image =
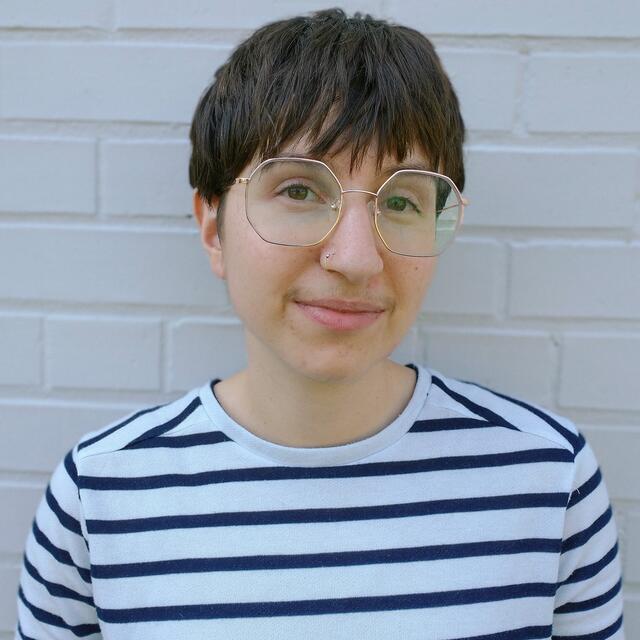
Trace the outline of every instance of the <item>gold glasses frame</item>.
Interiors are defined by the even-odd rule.
[[[343,189],[342,185],[334,172],[325,162],[315,159],[292,156],[286,156],[267,159],[258,164],[251,172],[248,177],[239,177],[234,180],[234,184],[243,184],[247,187],[255,174],[267,164],[282,161],[312,163],[323,167],[329,172],[336,182],[340,190],[340,197],[338,201],[330,204],[332,209],[338,208],[338,214],[336,220],[324,236],[316,242],[305,244],[292,244],[272,241],[264,238],[255,227],[248,215],[248,189],[245,189],[245,215],[249,223],[254,230],[265,242],[282,246],[301,247],[315,246],[325,241],[335,229],[339,223],[341,218],[343,199],[343,194],[353,192],[364,193],[374,197],[374,225],[379,238],[387,249],[395,254],[410,257],[434,257],[443,253],[446,248],[451,244],[463,223],[465,206],[469,206],[469,200],[463,196],[453,181],[447,176],[436,172],[414,169],[400,169],[387,178],[379,188],[377,193],[362,189]],[[418,173],[443,179],[450,185],[458,201],[457,205],[446,206],[443,210],[457,206],[461,209],[456,221],[456,225],[450,238],[436,254],[425,256],[416,256],[412,254],[405,254],[391,249],[385,240],[378,226],[378,217],[380,213],[378,206],[378,196],[389,182],[401,173]]]

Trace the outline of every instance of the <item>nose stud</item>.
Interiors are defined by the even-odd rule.
[[[335,255],[335,251],[329,254],[325,254],[324,258],[325,262],[325,267],[327,266],[329,258],[334,255]]]

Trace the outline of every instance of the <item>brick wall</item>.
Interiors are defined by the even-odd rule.
[[[269,20],[336,4],[303,0],[227,3],[192,0],[159,3],[148,0],[65,0],[61,2],[3,0],[0,4],[0,475],[0,640],[10,639],[15,619],[15,593],[23,545],[33,513],[53,467],[83,433],[102,426],[136,408],[167,401],[211,377],[225,377],[245,364],[241,332],[221,282],[210,273],[191,213],[191,195],[187,179],[188,125],[198,97],[215,69],[244,35]],[[626,593],[625,620],[628,638],[640,637],[640,212],[640,4],[635,0],[519,0],[370,0],[360,3],[351,0],[341,5],[350,12],[360,8],[414,27],[431,36],[458,90],[468,129],[466,194],[471,201],[459,239],[440,259],[437,277],[424,302],[420,319],[393,357],[402,362],[417,360],[455,377],[470,379],[547,407],[576,421],[594,447],[609,487],[621,540]]]

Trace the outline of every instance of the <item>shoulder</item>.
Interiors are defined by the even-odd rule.
[[[195,387],[175,400],[162,404],[138,409],[99,429],[86,433],[77,443],[73,449],[73,457],[78,461],[97,455],[133,448],[142,442],[154,438],[171,435],[208,419],[202,405],[200,394],[201,387]]]
[[[427,400],[428,404],[449,410],[453,414],[488,422],[493,426],[502,427],[543,439],[569,451],[574,458],[585,445],[584,437],[573,421],[546,408],[517,396],[505,394],[476,382],[447,376],[434,369],[430,368],[425,370],[431,374],[431,383]]]

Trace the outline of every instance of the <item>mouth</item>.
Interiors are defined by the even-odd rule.
[[[341,331],[347,331],[365,328],[375,323],[383,315],[384,310],[360,303],[356,303],[338,304],[334,302],[332,307],[323,306],[326,302],[315,301],[312,303],[296,301],[296,305],[304,315],[308,319],[315,323],[334,330]],[[353,306],[360,307],[360,309],[346,308],[345,307]],[[362,309],[363,306],[368,306],[369,308]],[[335,306],[340,306],[343,308],[335,308]]]

